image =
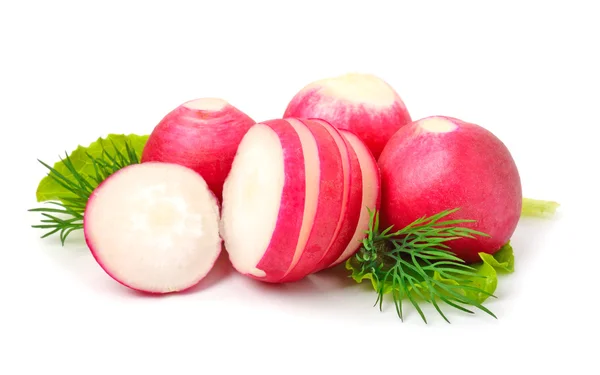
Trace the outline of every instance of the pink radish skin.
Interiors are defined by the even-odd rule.
[[[357,250],[361,247],[362,241],[366,235],[366,231],[369,229],[370,215],[369,211],[374,212],[380,208],[380,196],[381,180],[379,168],[374,157],[368,148],[360,138],[351,132],[346,130],[340,130],[341,134],[348,140],[358,157],[362,173],[362,203],[359,221],[353,236],[348,245],[340,257],[328,267],[333,267],[345,261],[355,254]]]
[[[343,187],[345,196],[341,215],[338,220],[336,232],[326,252],[316,266],[314,272],[327,267],[343,253],[352,238],[359,221],[361,211],[362,197],[362,174],[359,161],[356,153],[346,138],[334,127],[326,121],[317,119],[330,133],[335,139],[339,149],[342,154],[347,161],[344,164],[345,182],[348,184]]]
[[[411,117],[402,99],[390,85],[380,78],[370,74],[353,73],[340,76],[332,77],[312,82],[297,92],[288,105],[284,113],[284,117],[320,118],[329,122],[337,128],[351,130],[368,146],[374,157],[378,158],[383,148],[392,135],[403,126],[411,122]]]
[[[179,164],[190,168],[201,174],[218,199],[221,199],[223,184],[231,167],[231,164],[240,141],[249,128],[255,124],[254,120],[244,113],[221,98],[201,98],[183,103],[165,116],[154,129],[150,135],[141,157],[141,162],[158,161]]]
[[[270,120],[253,126],[244,137],[241,142],[229,175],[225,181],[223,191],[221,231],[227,253],[234,268],[242,274],[266,282],[278,282],[287,272],[300,249],[298,245],[306,231],[302,231],[306,200],[316,198],[307,196],[306,177],[306,168],[317,168],[317,165],[306,166],[301,139],[291,124],[284,120]]]
[[[310,158],[320,165],[315,170],[320,172],[317,178],[311,182],[318,185],[318,194],[316,210],[304,213],[306,221],[308,215],[313,217],[311,222],[312,228],[309,236],[297,263],[293,263],[291,268],[280,282],[290,282],[300,280],[314,271],[315,267],[328,249],[337,228],[337,220],[330,219],[340,217],[342,210],[344,188],[340,188],[344,183],[344,178],[341,153],[334,139],[329,132],[319,121],[291,119],[285,119],[297,128],[298,133],[302,127],[304,132],[310,134],[314,139],[315,147],[310,149],[305,148],[306,163],[309,163],[308,153],[315,153]]]
[[[151,162],[127,166],[112,174],[95,189],[88,200],[85,212],[84,229],[85,240],[95,260],[108,275],[121,284],[131,289],[152,294],[164,294],[184,291],[198,284],[211,270],[222,250],[222,241],[219,235],[219,212],[218,201],[201,176],[189,168],[169,163]]]
[[[397,230],[425,215],[431,215],[450,209],[460,207],[459,211],[446,218],[472,219],[477,221],[471,227],[492,236],[455,240],[447,243],[453,252],[468,263],[480,261],[479,252],[493,254],[511,238],[519,220],[522,202],[522,194],[520,176],[514,161],[508,149],[494,134],[480,126],[454,118],[441,116],[430,116],[402,128],[389,140],[378,161],[382,178],[382,199],[380,221],[382,229],[392,225]]]

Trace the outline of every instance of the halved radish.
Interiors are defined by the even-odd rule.
[[[316,266],[314,272],[326,267],[338,258],[343,253],[353,236],[360,217],[362,200],[362,175],[359,161],[356,153],[346,138],[342,136],[339,130],[326,121],[319,119],[314,119],[324,126],[334,138],[339,149],[343,156],[343,170],[345,181],[343,188],[344,192],[344,196],[341,215],[337,219],[337,227],[335,235],[326,252]]]
[[[286,120],[270,120],[253,126],[243,137],[233,161],[231,170],[224,184],[222,207],[221,234],[232,265],[239,273],[267,282],[277,282],[285,275],[295,259],[297,260],[311,228],[303,226],[306,207],[316,204],[317,191],[307,186],[307,180],[314,180],[315,171],[318,166],[313,159],[310,165],[305,162],[303,143],[294,127]]]
[[[362,173],[362,200],[361,211],[359,221],[353,236],[347,247],[339,258],[328,267],[332,267],[345,261],[353,255],[360,247],[369,227],[370,215],[369,211],[373,212],[379,209],[381,181],[380,171],[374,156],[364,142],[357,136],[353,133],[347,130],[339,130],[348,141],[356,153],[359,161]]]
[[[306,182],[314,184],[318,190],[317,197],[313,203],[303,215],[307,225],[311,225],[311,232],[297,261],[293,263],[281,282],[289,282],[299,280],[313,272],[317,264],[324,255],[333,239],[338,225],[336,218],[340,217],[343,208],[344,178],[341,153],[334,138],[321,122],[310,120],[301,120],[290,118],[286,119],[296,130],[310,147],[304,149],[306,165],[315,164],[319,166],[314,169],[316,179]],[[314,140],[309,140],[310,136]]]
[[[219,209],[217,200],[202,177],[191,169],[175,164],[156,162],[133,164],[114,173],[96,188],[89,198],[84,215],[84,233],[86,242],[95,259],[105,272],[118,282],[132,289],[157,294],[181,291],[196,285],[212,268],[222,249],[222,241],[219,235]]]

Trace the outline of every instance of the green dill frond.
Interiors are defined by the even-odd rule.
[[[450,322],[440,306],[441,302],[465,313],[474,314],[472,308],[476,308],[494,317],[497,317],[478,300],[471,297],[474,293],[488,297],[495,296],[468,281],[481,277],[473,267],[466,264],[451,251],[447,242],[461,238],[474,238],[488,235],[461,225],[474,220],[444,220],[448,216],[459,209],[450,209],[428,217],[421,217],[405,227],[393,232],[391,227],[379,230],[379,212],[370,212],[369,229],[358,252],[348,260],[348,269],[354,270],[352,277],[356,280],[361,280],[367,276],[371,279],[377,294],[376,304],[382,309],[384,294],[390,294],[394,303],[397,314],[402,321],[404,317],[403,301],[407,299],[427,324],[427,319],[420,305],[423,302],[431,304],[446,322]]]

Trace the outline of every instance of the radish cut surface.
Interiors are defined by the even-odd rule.
[[[230,261],[238,272],[268,282],[276,282],[282,278],[297,257],[296,252],[300,247],[301,237],[307,236],[306,228],[303,228],[306,188],[306,177],[302,142],[296,130],[286,120],[271,120],[254,126],[244,135],[223,188],[223,212],[221,222],[221,232]]]
[[[175,164],[156,162],[149,162],[125,167],[107,178],[92,194],[85,211],[84,232],[86,241],[95,259],[108,275],[120,283],[133,289],[153,293],[165,293],[181,291],[192,287],[207,275],[221,252],[222,244],[219,234],[219,203],[202,177],[191,169]]]

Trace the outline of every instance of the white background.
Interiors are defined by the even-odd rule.
[[[556,370],[580,374],[597,373],[599,273],[597,204],[598,182],[599,31],[595,1],[442,2],[416,1],[210,1],[124,1],[3,1],[0,6],[0,107],[3,214],[0,253],[0,374],[156,374],[218,374],[229,370],[244,374],[286,374],[467,373],[506,374],[515,372]],[[391,304],[381,312],[373,306],[375,295],[368,286],[353,284],[343,272],[332,272],[295,284],[275,287],[256,283],[233,273],[225,258],[196,292],[160,298],[141,297],[116,284],[99,269],[77,235],[63,249],[56,239],[39,240],[40,233],[29,227],[40,218],[25,211],[36,206],[34,190],[46,171],[35,159],[54,163],[60,154],[112,132],[147,134],[168,111],[187,100],[205,96],[221,96],[259,121],[281,116],[291,96],[309,81],[352,71],[369,72],[383,77],[398,90],[415,119],[434,114],[452,115],[487,127],[507,144],[519,166],[525,196],[560,201],[560,214],[553,220],[521,222],[513,238],[517,272],[500,280],[496,300],[486,303],[499,317],[498,321],[480,312],[472,317],[446,309],[453,323],[448,325],[430,309],[428,326],[409,307],[405,323],[399,321]]]

